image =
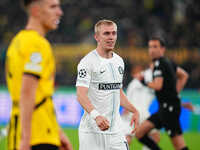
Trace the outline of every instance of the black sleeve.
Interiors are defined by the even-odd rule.
[[[157,59],[154,63],[153,77],[155,78],[158,77],[163,77],[164,71],[164,63],[162,61],[158,60]]]

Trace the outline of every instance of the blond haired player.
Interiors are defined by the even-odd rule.
[[[94,37],[97,42],[97,48],[86,55],[80,62],[78,66],[78,73],[76,85],[77,87],[77,94],[78,100],[83,107],[85,111],[80,123],[79,130],[79,150],[128,150],[128,145],[124,135],[122,134],[120,125],[121,119],[119,112],[120,105],[124,107],[133,113],[132,118],[132,124],[135,123],[135,129],[133,129],[133,133],[137,127],[138,123],[138,113],[134,106],[129,102],[122,89],[122,82],[124,70],[124,63],[122,58],[113,51],[117,38],[117,25],[113,21],[107,20],[100,20],[95,26],[95,33]]]

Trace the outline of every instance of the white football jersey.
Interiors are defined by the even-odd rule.
[[[99,113],[105,117],[106,117],[110,124],[110,128],[105,131],[101,131],[98,127],[94,119],[93,120],[85,110],[80,123],[79,130],[88,132],[105,133],[109,134],[119,132],[120,130],[119,122],[121,121],[119,110],[120,104],[120,88],[122,88],[122,84],[124,69],[124,63],[122,58],[113,52],[113,57],[109,59],[104,58],[100,56],[96,50],[93,50],[84,57],[80,62],[78,66],[78,73],[77,77],[76,86],[83,86],[88,88],[88,96],[91,102]]]
[[[135,79],[133,79],[129,84],[127,90],[127,97],[130,102],[134,105],[141,115],[147,113],[145,114],[149,114],[148,110],[151,104],[154,97],[155,97],[154,90],[143,85],[139,80]],[[152,70],[150,69],[148,69],[143,72],[144,74],[144,78],[145,82],[149,82],[152,81]]]

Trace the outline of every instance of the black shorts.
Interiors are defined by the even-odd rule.
[[[180,116],[181,109],[180,107],[176,107],[170,106],[168,107],[167,107],[159,109],[159,111],[148,118],[148,120],[154,124],[157,129],[165,128],[166,131],[170,137],[174,137],[176,135],[181,135],[182,133],[182,131],[179,118]]]
[[[59,147],[54,145],[48,144],[38,144],[40,145],[36,145],[32,146],[32,150],[59,150]]]

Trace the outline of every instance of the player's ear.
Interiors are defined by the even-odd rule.
[[[98,43],[99,39],[98,41],[98,37],[97,33],[94,34],[94,38]]]
[[[164,54],[166,49],[165,48],[163,45],[162,48],[161,47],[162,50],[163,55]]]
[[[39,11],[39,6],[35,5],[30,7],[30,12],[32,16],[38,17],[39,12],[40,10]]]
[[[163,52],[165,52],[166,48],[164,46],[163,48]]]

